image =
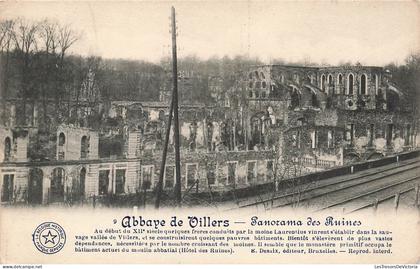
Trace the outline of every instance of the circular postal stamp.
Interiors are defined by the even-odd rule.
[[[64,247],[66,240],[66,235],[64,230],[59,224],[52,222],[44,222],[37,227],[32,235],[34,244],[37,249],[41,252],[47,254],[53,254],[58,252]]]

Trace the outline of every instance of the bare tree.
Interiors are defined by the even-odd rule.
[[[14,29],[12,32],[12,38],[14,42],[15,48],[18,52],[22,52],[23,54],[28,55],[34,52],[37,48],[37,32],[39,28],[39,24],[25,20],[26,19],[19,18],[16,22]],[[25,60],[29,61],[29,57]]]
[[[41,45],[43,45],[43,51],[42,55],[44,58],[44,65],[39,68],[43,70],[42,75],[44,83],[41,84],[40,87],[43,110],[43,117],[45,126],[49,125],[48,124],[48,111],[47,113],[48,105],[48,98],[50,95],[50,93],[54,91],[54,79],[56,72],[56,52],[58,45],[58,24],[59,23],[47,20],[45,20],[40,23],[39,28],[39,37]]]
[[[3,21],[0,21],[0,51],[2,52],[9,51],[10,49],[11,42],[12,38],[12,33],[14,25],[15,22],[12,20],[7,20]]]
[[[11,33],[14,47],[14,51],[18,59],[20,64],[21,88],[18,95],[22,98],[22,102],[23,110],[21,114],[17,114],[21,116],[21,123],[26,124],[26,110],[27,100],[30,95],[35,93],[31,88],[31,76],[30,67],[32,62],[32,58],[34,53],[37,49],[37,33],[39,25],[36,23],[26,20],[22,18],[19,18],[14,25],[15,27]]]
[[[80,37],[69,25],[63,26],[57,26],[57,45],[58,61],[56,65],[55,90],[55,103],[56,115],[61,115],[63,111],[60,106],[62,99],[68,97],[67,112],[67,118],[69,117],[70,109],[70,103],[71,95],[70,97],[71,90],[67,91],[66,87],[69,81],[70,77],[68,74],[70,70],[67,70],[66,68],[64,59],[68,50]],[[61,121],[59,116],[57,120]]]
[[[58,27],[58,43],[61,61],[63,61],[65,55],[67,51],[74,43],[80,39],[81,35],[80,33],[76,33],[69,25],[64,25],[66,26],[62,26]]]
[[[53,22],[48,20],[45,20],[40,23],[39,30],[39,36],[43,43],[45,52],[47,55],[56,53],[56,50],[59,45],[58,43],[59,41],[59,26],[57,22]]]
[[[14,20],[4,20],[0,21],[0,51],[2,78],[1,84],[2,92],[7,92],[9,87],[16,89],[15,95],[23,101],[18,106],[18,124],[26,124],[29,117],[33,119],[36,99],[42,100],[44,122],[46,123],[48,114],[47,109],[49,100],[51,97],[57,101],[55,107],[57,113],[51,113],[51,115],[57,115],[59,120],[60,111],[66,110],[60,107],[61,100],[69,98],[70,87],[74,86],[72,79],[72,75],[74,71],[70,61],[66,59],[69,49],[79,39],[81,35],[75,32],[69,25],[61,26],[57,22],[46,19],[42,21],[32,21],[22,18],[18,18]],[[28,102],[32,103],[32,113],[27,111]]]
[[[2,79],[0,82],[0,88],[2,92],[0,92],[0,97],[2,100],[3,107],[2,112],[5,113],[5,107],[6,103],[3,97],[8,96],[9,80],[10,58],[10,54],[12,42],[12,33],[15,21],[11,20],[7,20],[3,21],[0,21],[0,66],[0,72],[2,72]],[[4,119],[5,115],[2,114],[1,118]]]

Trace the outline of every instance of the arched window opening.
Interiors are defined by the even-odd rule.
[[[65,150],[64,148],[66,140],[64,133],[60,133],[58,139],[58,160],[64,160],[65,158]]]
[[[360,92],[361,95],[366,95],[367,93],[367,81],[366,76],[364,73],[361,77],[361,81]]]
[[[331,88],[331,93],[334,94],[335,92],[334,88],[333,79],[332,75],[330,75],[332,74],[328,75],[328,88],[329,86],[328,93]]]
[[[333,85],[333,78],[331,74],[328,76],[328,85],[331,86]]]
[[[64,133],[60,133],[59,136],[59,146],[64,146],[65,142],[65,137]]]
[[[351,73],[348,77],[348,92],[347,90],[348,95],[352,95],[354,94],[353,90],[354,82],[354,78],[352,74]]]
[[[337,80],[337,84],[338,82],[335,92],[337,94],[341,94],[341,91],[343,83],[343,75],[341,74],[339,74]]]
[[[4,157],[4,161],[10,161],[11,159],[11,141],[10,137],[6,137],[5,140]]]
[[[325,90],[325,82],[326,78],[324,74],[321,76],[321,89],[324,90]]]

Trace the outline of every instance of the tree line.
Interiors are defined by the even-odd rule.
[[[35,107],[34,103],[38,104],[38,117],[43,118],[38,124],[49,125],[62,122],[75,123],[86,115],[86,108],[96,108],[99,102],[103,103],[113,100],[130,100],[153,101],[159,100],[159,92],[163,90],[171,91],[171,58],[164,58],[158,64],[144,61],[119,59],[104,59],[96,56],[84,57],[70,53],[71,49],[82,37],[82,33],[75,30],[69,25],[63,25],[53,20],[31,21],[21,18],[0,21],[0,95],[4,109],[6,100],[16,100],[16,116],[18,125],[27,125]],[[242,56],[203,59],[193,56],[189,56],[178,60],[180,78],[184,83],[180,83],[181,101],[208,103],[212,101],[209,90],[209,85],[212,79],[220,80],[222,90],[227,90],[232,87],[248,66],[263,64],[259,59]],[[420,53],[409,56],[403,65],[391,64],[385,67],[390,69],[394,75],[393,80],[414,100],[418,100],[418,90],[420,86]],[[273,63],[284,64],[293,64],[277,58]],[[308,58],[300,65],[314,65]],[[102,112],[94,109],[88,112],[99,114]],[[2,113],[1,117],[4,121],[9,115]],[[96,120],[102,116],[97,115]]]
[[[38,100],[42,102],[45,114],[47,111],[47,101],[53,99],[55,104],[55,112],[58,112],[60,108],[60,103],[67,95],[66,90],[74,82],[70,79],[76,75],[68,60],[67,54],[70,48],[81,36],[68,25],[61,25],[56,22],[46,20],[35,22],[21,18],[13,20],[4,20],[0,22],[0,48],[1,78],[0,85],[2,99],[18,99],[20,105],[16,115],[19,115],[19,120],[25,119],[28,107],[34,100]]]

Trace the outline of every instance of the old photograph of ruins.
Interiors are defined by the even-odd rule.
[[[296,207],[314,210],[334,209],[344,213],[378,210],[388,205],[397,210],[402,207],[419,210],[420,158],[419,116],[420,58],[419,6],[414,2],[285,2],[281,1],[181,2],[2,2],[0,12],[0,189],[1,207],[89,208],[116,207],[146,209],[180,207],[203,207],[216,210],[245,208],[263,210]]]

